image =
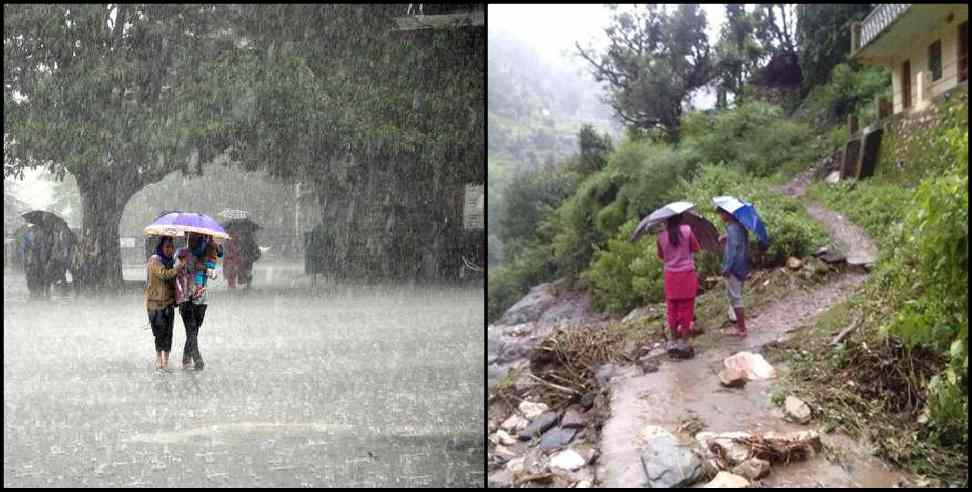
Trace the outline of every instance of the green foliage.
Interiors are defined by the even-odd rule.
[[[501,317],[504,312],[526,294],[531,287],[554,279],[556,266],[552,261],[549,245],[533,243],[523,248],[520,255],[508,260],[503,266],[489,269],[487,275],[487,322],[492,323]]]
[[[724,223],[715,211],[711,201],[714,196],[731,195],[753,204],[766,225],[771,244],[762,260],[764,266],[774,266],[783,264],[788,256],[806,256],[825,243],[827,236],[815,220],[809,217],[799,202],[778,192],[772,191],[767,180],[754,179],[734,168],[716,165],[704,165],[691,181],[680,180],[673,194],[696,204],[695,212],[710,221],[720,229],[724,229]],[[749,234],[751,263],[759,267],[755,234]]]
[[[550,216],[565,199],[573,194],[577,185],[577,173],[568,172],[555,168],[546,168],[536,172],[522,174],[513,178],[506,189],[503,198],[503,209],[498,221],[499,236],[507,245],[505,253],[508,256],[515,256],[519,254],[518,248],[512,247],[513,244],[533,243],[541,238],[538,234],[540,224]]]
[[[944,137],[952,151],[953,164],[947,175],[925,178],[915,193],[900,236],[901,246],[894,253],[905,261],[894,265],[905,271],[909,284],[899,285],[906,295],[897,297],[903,303],[896,317],[886,328],[888,333],[901,337],[909,345],[923,345],[948,354],[950,358],[949,366],[932,385],[932,416],[944,430],[967,431],[967,410],[968,264],[968,133],[953,130]]]
[[[831,185],[817,182],[808,188],[808,196],[823,201],[828,207],[845,215],[855,224],[862,227],[881,247],[883,242],[892,239],[888,231],[898,227],[907,204],[913,192],[901,186],[872,180],[863,180],[858,182],[844,181]]]
[[[839,124],[850,114],[857,114],[861,128],[876,120],[875,96],[884,96],[890,99],[891,81],[890,74],[881,66],[854,66],[842,63],[833,68],[830,81],[826,84],[816,86],[808,95],[802,104],[806,116],[821,125]]]
[[[585,124],[578,134],[578,141],[580,149],[579,162],[579,171],[584,174],[589,174],[601,170],[606,164],[607,160],[607,156],[612,150],[612,145],[610,137],[608,134],[598,135],[594,128],[589,124]]]
[[[610,101],[622,119],[629,125],[644,129],[663,128],[671,141],[677,140],[682,104],[691,93],[709,83],[714,72],[714,58],[710,53],[707,36],[705,14],[697,4],[680,4],[670,12],[650,3],[643,11],[639,6],[612,16],[612,25],[605,30],[611,44],[603,54],[580,49],[580,55],[589,62],[595,79],[608,84]]]
[[[850,23],[861,20],[870,13],[872,4],[835,4],[811,3],[797,5],[797,35],[799,42],[799,57],[803,80],[804,94],[818,86],[826,83],[834,66],[845,62],[850,52]]]
[[[702,162],[714,163],[723,161],[739,167],[748,174],[761,177],[768,176],[779,170],[787,162],[808,162],[815,157],[815,151],[810,144],[810,129],[804,124],[784,117],[780,107],[759,101],[752,101],[729,111],[722,111],[713,116],[702,113],[693,113],[686,116],[683,126],[683,146],[696,152]]]
[[[664,301],[662,262],[657,257],[654,240],[655,236],[648,236],[635,243],[630,243],[628,239],[637,224],[637,220],[630,220],[622,226],[615,237],[609,240],[606,249],[597,251],[589,270],[582,275],[591,285],[592,300],[596,309],[609,311],[615,313],[622,313],[643,304]]]

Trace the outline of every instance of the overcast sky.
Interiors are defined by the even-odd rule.
[[[534,4],[498,5],[489,4],[488,9],[488,29],[507,31],[528,42],[543,56],[548,59],[562,59],[568,52],[572,56],[575,51],[574,42],[580,42],[582,46],[602,47],[607,45],[607,38],[603,29],[609,25],[612,12],[605,5],[538,5]],[[705,11],[710,45],[714,46],[720,29],[725,17],[725,4],[701,4],[701,8]],[[693,98],[693,103],[701,109],[711,108],[715,102],[714,94],[700,94]],[[624,10],[626,5],[618,8]]]

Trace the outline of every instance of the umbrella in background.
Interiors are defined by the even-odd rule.
[[[262,228],[260,225],[248,218],[244,218],[240,219],[233,219],[225,221],[221,224],[226,231],[238,231],[246,233],[251,233]]]
[[[227,219],[246,219],[248,216],[248,212],[241,210],[225,209],[216,215],[220,217]]]
[[[39,226],[55,227],[68,229],[69,228],[65,220],[53,213],[39,210],[35,210],[22,214],[22,217],[29,223],[35,224]]]
[[[714,205],[727,211],[747,229],[755,234],[760,243],[766,244],[769,240],[767,231],[763,222],[757,213],[755,207],[751,204],[740,200],[731,196],[721,196],[713,198]]]
[[[640,222],[629,239],[632,242],[637,241],[644,234],[650,231],[654,226],[675,215],[682,214],[682,222],[690,227],[704,250],[719,252],[718,232],[714,225],[705,219],[687,211],[695,206],[689,202],[673,202],[655,211]]]
[[[145,228],[145,235],[181,236],[189,232],[208,235],[222,239],[229,239],[230,237],[219,223],[207,215],[182,211],[166,213],[160,216],[151,224]]]

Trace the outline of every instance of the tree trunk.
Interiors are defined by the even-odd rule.
[[[123,287],[122,262],[118,230],[122,214],[129,199],[135,192],[128,187],[118,186],[118,180],[104,179],[103,173],[88,173],[76,176],[81,197],[82,215],[82,232],[79,245],[75,255],[75,270],[78,274],[76,290],[88,292],[118,291]]]

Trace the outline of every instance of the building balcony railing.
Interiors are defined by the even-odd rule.
[[[890,24],[911,6],[911,4],[879,4],[861,23],[855,23],[851,26],[852,32],[852,45],[851,49],[852,53],[866,46],[874,39]]]

